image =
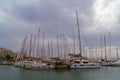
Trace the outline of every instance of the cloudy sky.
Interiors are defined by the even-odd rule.
[[[22,41],[26,34],[27,33],[32,33],[36,34],[38,30],[39,26],[42,32],[45,32],[45,37],[48,39],[55,39],[57,33],[58,34],[64,33],[67,37],[68,39],[72,40],[72,29],[76,27],[76,18],[75,13],[76,9],[78,11],[80,26],[82,38],[82,41],[85,42],[89,43],[96,46],[100,44],[99,38],[101,34],[104,35],[108,36],[108,33],[111,32],[111,41],[112,45],[119,45],[120,43],[120,17],[120,0],[0,0],[0,47],[3,47],[11,49],[15,51],[19,51],[20,50]]]

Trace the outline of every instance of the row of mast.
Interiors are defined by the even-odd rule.
[[[31,54],[34,58],[35,56],[35,52],[36,54],[37,59],[41,58],[45,58],[45,57],[47,54],[45,54],[46,52],[44,44],[45,46],[45,40],[44,31],[41,37],[40,33],[41,35],[40,27],[38,30],[37,36],[36,34],[33,38],[33,34],[31,34],[29,44],[28,44],[27,40],[28,36],[26,35],[23,41],[21,50],[20,54],[21,53],[21,59],[23,59],[22,55],[23,56],[27,55],[28,52],[29,54],[29,60],[31,60]],[[56,48],[53,48],[53,43],[52,39],[51,41],[48,41],[47,50],[48,56],[50,58],[54,56],[53,52],[54,53],[57,53],[57,55],[59,59],[61,54],[60,47],[61,49],[65,59],[67,58],[67,57],[66,53],[70,53],[70,49],[68,43],[67,45],[67,40],[64,34],[62,34],[61,36],[60,34],[60,38],[57,34],[56,37],[57,47],[57,52],[53,49],[56,49]],[[82,51],[83,53],[82,49],[81,40],[81,35],[80,28],[79,19],[77,11],[76,12],[76,18],[77,26],[78,44],[79,52],[78,56],[79,54],[79,59],[82,59],[83,58]],[[101,54],[101,58],[102,60],[104,55],[105,62],[106,60],[107,62],[107,55],[106,46],[107,48],[106,41],[106,36],[102,37],[102,34],[100,37]],[[73,28],[73,53],[75,56],[76,52],[76,42],[75,31]],[[109,35],[109,52],[111,55],[111,43],[110,32]],[[117,59],[118,57],[118,48],[116,47]],[[103,55],[103,40],[104,42],[104,52],[105,54]],[[42,36],[42,40],[40,39]],[[60,46],[62,43],[62,47]],[[104,37],[104,41],[103,39]],[[96,50],[97,52],[97,49]]]

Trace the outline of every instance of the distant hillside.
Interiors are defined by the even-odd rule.
[[[0,48],[0,56],[5,57],[7,55],[11,55],[9,56],[14,57],[18,54],[16,53],[11,50],[4,48]]]

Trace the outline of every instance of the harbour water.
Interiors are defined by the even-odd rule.
[[[41,70],[43,71],[33,70],[26,70],[19,68],[18,68],[11,66],[4,65],[0,65],[0,80],[120,80],[120,67],[103,67],[100,69],[82,69],[66,70],[43,70],[45,71]]]

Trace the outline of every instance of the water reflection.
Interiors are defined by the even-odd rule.
[[[34,70],[26,70],[18,68],[14,68],[13,66],[6,66],[0,65],[0,80],[2,79],[3,80],[120,80],[119,73],[120,75],[120,67],[103,67],[100,69],[83,69],[67,70],[41,70],[40,71]]]

